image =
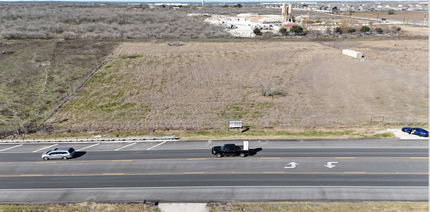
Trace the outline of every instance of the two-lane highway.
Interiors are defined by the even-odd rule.
[[[369,140],[320,141],[250,141],[251,156],[243,158],[237,157],[217,158],[211,154],[210,147],[224,143],[241,143],[241,141],[213,141],[126,143],[104,144],[22,144],[15,144],[4,146],[6,150],[0,153],[0,202],[61,202],[84,201],[136,201],[144,199],[162,201],[195,201],[199,202],[234,200],[246,200],[251,201],[274,200],[428,200],[428,141],[402,141],[387,139],[371,139]],[[78,150],[77,157],[70,160],[55,160],[43,161],[40,156],[43,151],[65,145],[71,146]],[[258,192],[260,197],[253,193],[248,192]]]

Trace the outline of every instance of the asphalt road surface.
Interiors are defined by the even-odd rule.
[[[211,146],[227,143],[241,144],[241,141],[159,142],[103,144],[99,143],[81,144],[0,144],[0,203],[45,202],[72,202],[89,201],[110,202],[141,201],[145,199],[153,201],[176,202],[186,201],[192,202],[230,201],[329,200],[397,200],[420,201],[428,200],[428,141],[401,141],[394,139],[326,141],[251,141],[250,146],[253,155],[245,158],[235,157],[215,158],[210,151]],[[71,146],[79,151],[75,159],[41,161],[41,153],[49,149],[61,146]]]

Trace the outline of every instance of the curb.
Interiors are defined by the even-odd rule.
[[[143,137],[139,138],[105,138],[83,139],[49,139],[39,140],[41,139],[35,140],[0,140],[0,143],[96,143],[110,143],[131,142],[155,142],[153,141],[162,142],[173,141],[177,141],[178,139],[173,135],[174,136],[158,137],[148,138]]]

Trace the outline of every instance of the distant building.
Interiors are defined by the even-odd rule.
[[[367,11],[370,9],[366,6],[359,6],[358,9],[358,11]]]
[[[344,6],[341,6],[339,9],[340,12],[344,12],[348,11],[348,7]]]

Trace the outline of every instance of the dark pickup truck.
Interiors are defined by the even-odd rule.
[[[236,145],[234,144],[226,144],[222,146],[214,146],[212,149],[212,154],[215,155],[217,156],[215,157],[234,156],[238,156],[245,157],[249,155],[249,151],[247,143],[245,144],[244,142],[245,145],[243,146]]]

